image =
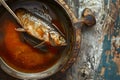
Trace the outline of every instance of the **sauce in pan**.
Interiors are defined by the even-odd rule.
[[[11,17],[12,16],[7,14],[9,13],[5,13],[0,19],[0,55],[8,65],[15,69],[19,71],[30,73],[39,72],[43,71],[49,68],[55,64],[59,59],[62,54],[62,51],[65,49],[62,47],[54,47],[48,46],[48,52],[43,52],[39,50],[34,48],[28,44],[25,43],[21,36],[21,32],[19,32],[15,31],[15,29],[18,25],[15,20]],[[60,24],[59,21],[55,20],[54,19],[54,24],[59,25],[60,28]]]

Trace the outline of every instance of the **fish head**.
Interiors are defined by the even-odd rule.
[[[58,33],[53,31],[52,30],[49,34],[49,40],[52,46],[66,46],[67,45],[66,41],[64,37]]]
[[[64,37],[60,36],[59,38],[59,42],[61,45],[62,46],[66,46],[67,45],[66,41]]]

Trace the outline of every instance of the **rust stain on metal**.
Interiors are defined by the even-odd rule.
[[[104,67],[102,67],[100,74],[102,77],[104,75],[106,68]]]
[[[120,48],[120,31],[118,36],[113,36],[112,39],[112,43],[111,41],[112,47],[112,51],[110,52],[112,52],[114,56],[113,60],[116,64],[117,65],[118,75],[120,75],[120,54],[117,50]]]
[[[74,14],[71,10],[69,6],[66,4],[64,0],[55,0],[60,3],[62,3],[60,5],[66,10],[69,15],[69,16],[71,20],[72,21],[74,22],[72,23],[77,23],[78,21],[78,20]]]
[[[111,51],[109,50],[107,51],[106,52],[107,57],[106,61],[108,64],[109,60],[109,57],[111,53]]]
[[[113,61],[116,63],[118,71],[118,75],[120,75],[120,53],[119,55],[116,51],[116,53],[114,53],[114,56]]]
[[[79,52],[80,50],[80,45],[79,45],[81,42],[81,30],[80,29],[76,29],[75,31],[76,37],[76,41],[75,46],[73,52],[74,53],[70,59],[69,59],[67,63],[64,67],[65,68],[61,69],[61,72],[65,72],[76,60]]]
[[[112,3],[109,3],[109,6],[106,12],[109,12],[105,14],[107,14],[103,25],[103,36],[102,37],[104,37],[104,35],[108,34],[109,35],[109,39],[110,39],[110,35],[114,32],[114,24],[118,14],[118,6],[116,6],[117,4],[118,1],[119,3],[119,0],[117,0],[116,4],[116,5]],[[102,40],[103,40],[103,39],[102,38]]]

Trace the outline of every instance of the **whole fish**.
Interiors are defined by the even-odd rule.
[[[36,16],[29,11],[23,8],[18,8],[20,9],[17,9],[16,8],[15,13],[20,20],[22,25],[23,29],[24,30],[31,35],[38,39],[44,41],[41,43],[45,43],[43,42],[50,44],[52,46],[63,46],[67,45],[66,41],[63,35],[58,32],[53,26],[51,23],[47,23],[46,20],[45,22],[43,18]]]

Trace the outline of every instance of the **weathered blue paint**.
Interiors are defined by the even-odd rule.
[[[109,54],[111,55],[107,55],[106,52],[106,51],[110,51],[111,49],[111,47],[112,43],[111,45],[112,36],[118,36],[120,32],[118,31],[116,31],[116,29],[120,30],[120,15],[119,17],[120,13],[120,8],[119,10],[119,14],[116,20],[115,19],[114,32],[110,35],[110,39],[108,39],[108,35],[105,35],[103,43],[103,50],[101,58],[101,61],[98,68],[97,73],[100,74],[103,67],[105,68],[104,74],[102,76],[101,75],[102,79],[100,78],[99,79],[97,78],[101,76],[99,75],[96,75],[94,79],[95,80],[103,80],[103,79],[108,80],[120,80],[120,75],[116,74],[118,73],[118,66],[113,60],[113,58],[116,56]],[[120,53],[120,48],[116,48],[116,52],[117,50],[119,55]],[[109,4],[108,3],[108,0],[103,0],[105,1],[105,5]],[[116,2],[116,0],[112,0],[112,3],[115,4]],[[108,57],[110,58],[108,59],[110,60],[106,61]]]
[[[98,70],[99,74],[98,72],[99,75],[102,68],[103,67],[105,67],[106,68],[104,73],[103,78],[106,80],[118,80],[116,79],[117,73],[116,75],[117,71],[117,67],[115,63],[114,63],[112,59],[113,59],[113,56],[111,55],[109,55],[109,60],[110,61],[106,62],[107,57],[106,52],[107,50],[111,50],[111,40],[108,40],[108,35],[106,35],[103,43],[104,43],[103,46],[103,51],[101,60]],[[120,78],[120,77],[119,76],[119,78]],[[96,79],[95,78],[95,80],[96,80]]]

